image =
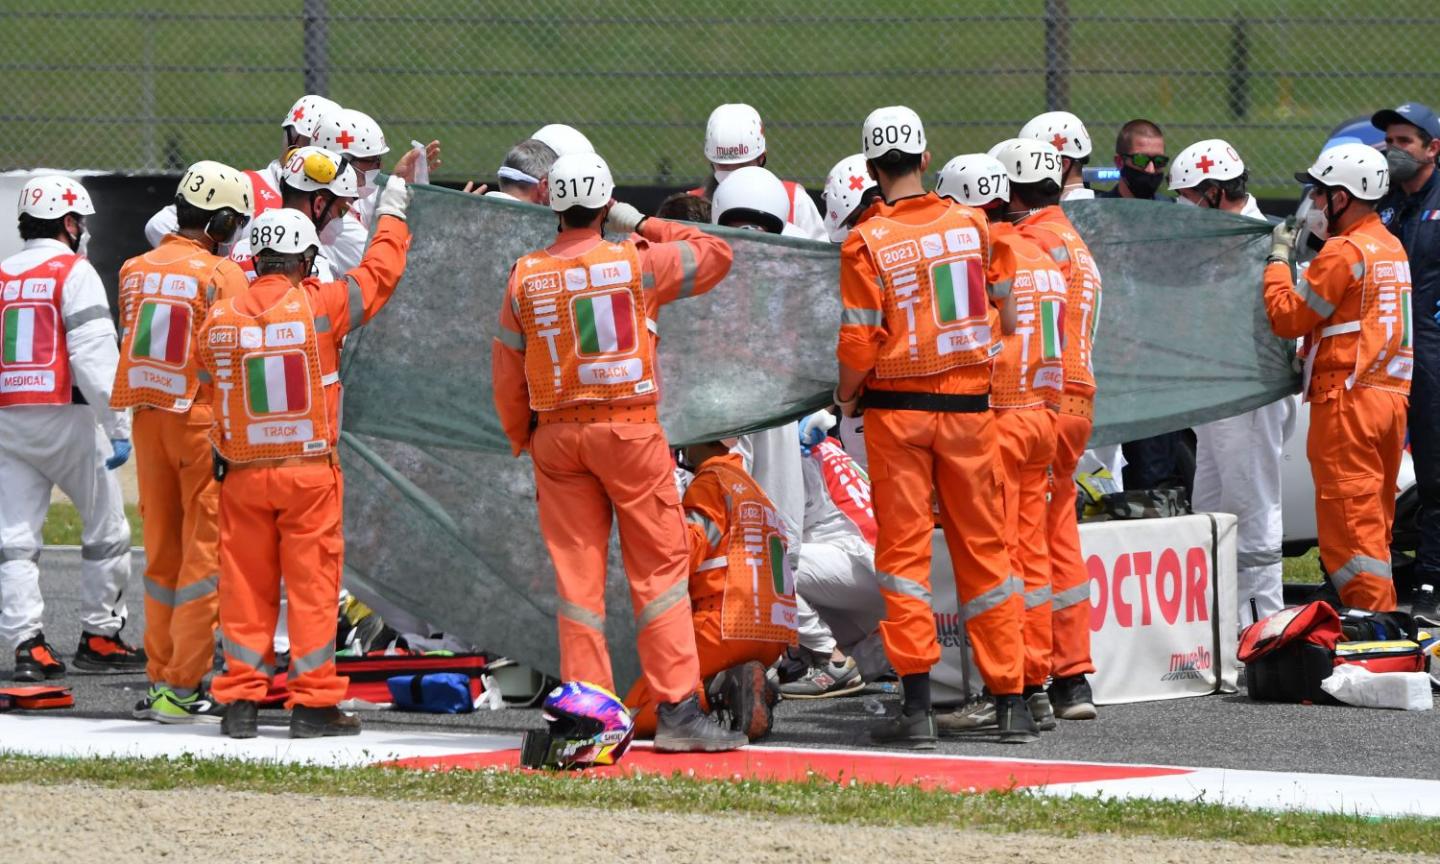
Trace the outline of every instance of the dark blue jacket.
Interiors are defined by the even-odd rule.
[[[1416,341],[1440,347],[1440,325],[1434,318],[1440,298],[1440,170],[1436,170],[1415,194],[1409,195],[1398,185],[1392,186],[1391,192],[1378,203],[1376,209],[1382,221],[1392,233],[1400,239],[1407,253],[1410,263],[1413,288],[1412,303]],[[1417,352],[1417,361],[1440,362],[1440,354],[1434,351]]]

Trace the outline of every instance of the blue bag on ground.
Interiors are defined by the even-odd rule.
[[[471,693],[470,676],[458,673],[431,673],[423,674],[395,676],[386,680],[395,708],[402,710],[446,714],[469,713],[474,710]]]

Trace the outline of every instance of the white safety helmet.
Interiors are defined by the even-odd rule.
[[[1018,137],[1048,142],[1058,150],[1061,155],[1077,159],[1088,157],[1092,151],[1092,140],[1084,125],[1076,115],[1066,111],[1052,111],[1040,114],[1028,121],[1021,129]]]
[[[594,147],[586,136],[573,127],[563,124],[548,124],[537,130],[530,138],[536,139],[547,145],[559,158],[572,154],[595,153]]]
[[[367,114],[357,110],[342,108],[323,115],[316,127],[312,141],[315,146],[322,147],[343,157],[366,158],[381,156],[390,151],[379,124]]]
[[[712,224],[720,224],[727,214],[746,217],[764,225],[769,233],[781,234],[788,220],[790,203],[784,184],[771,171],[759,166],[746,166],[733,171],[719,184],[712,198]]]
[[[850,230],[846,223],[860,205],[867,190],[877,187],[876,181],[869,175],[864,154],[858,153],[839,161],[829,172],[823,192],[823,198],[826,210],[825,223],[829,238],[834,243],[842,242]]]
[[[934,190],[937,194],[966,205],[983,208],[997,200],[1007,204],[1010,198],[1010,182],[1005,167],[994,157],[981,152],[958,156],[950,160],[941,170]]]
[[[1208,139],[1194,143],[1182,150],[1170,165],[1169,176],[1169,188],[1173,191],[1193,188],[1207,180],[1225,181],[1236,178],[1245,173],[1245,164],[1236,151],[1227,141],[1220,139]]]
[[[190,166],[178,185],[176,197],[201,210],[216,211],[229,208],[242,217],[249,218],[253,211],[253,203],[250,198],[251,184],[242,172],[222,163],[203,159]]]
[[[892,150],[899,150],[904,153],[915,155],[925,153],[926,141],[923,126],[917,113],[906,106],[890,106],[876,109],[869,114],[864,122],[862,136],[862,148],[866,159],[875,159]]]
[[[271,208],[258,215],[249,226],[248,233],[252,254],[257,255],[266,251],[284,255],[301,255],[313,248],[318,251],[320,243],[314,225],[304,213],[290,208]]]
[[[577,152],[559,157],[552,165],[549,175],[549,203],[552,210],[561,212],[577,206],[594,209],[602,208],[611,202],[614,190],[613,176],[605,160],[593,152]]]
[[[711,113],[707,121],[704,145],[704,152],[707,160],[717,165],[733,165],[753,161],[766,152],[767,145],[762,120],[756,109],[745,103],[727,103],[716,107]]]
[[[1329,187],[1339,187],[1345,189],[1358,200],[1377,201],[1389,191],[1389,176],[1387,160],[1381,152],[1370,146],[1362,143],[1345,143],[1324,150],[1307,172],[1297,172],[1294,177],[1300,182]]]
[[[1010,182],[1029,184],[1041,182],[1047,179],[1054,181],[1058,188],[1062,182],[1063,172],[1059,151],[1051,143],[1029,138],[1011,138],[994,145],[988,153],[1003,165]]]
[[[85,216],[94,214],[95,210],[87,191],[79,181],[61,175],[42,175],[29,180],[22,188],[18,203],[18,213],[42,220],[54,220],[70,214]]]
[[[342,109],[339,104],[325,97],[309,93],[296,101],[280,125],[284,128],[292,129],[296,134],[311,138],[315,135],[317,125],[324,116],[337,112]]]
[[[328,190],[338,198],[358,198],[358,176],[355,168],[332,151],[319,146],[307,146],[291,150],[281,171],[284,184],[303,191]]]

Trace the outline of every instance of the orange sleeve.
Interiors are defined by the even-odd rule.
[[[691,596],[705,596],[716,592],[704,586],[708,576],[718,580],[719,590],[723,590],[726,569],[699,570],[705,562],[726,555],[729,526],[724,494],[719,477],[712,471],[701,470],[688,488],[682,502],[688,531],[691,583]]]
[[[404,272],[411,234],[405,221],[391,216],[381,216],[370,243],[357,267],[346,272],[344,279],[320,284],[320,293],[329,315],[337,344],[350,332],[372,319],[392,296]]]
[[[221,300],[240,296],[248,286],[248,281],[240,267],[233,261],[228,259],[222,259],[217,265],[212,275],[211,285],[214,290],[210,301],[212,305]]]
[[[724,239],[708,234],[690,225],[649,216],[641,223],[639,235],[647,241],[640,249],[642,271],[653,278],[655,297],[660,305],[708,292],[728,275],[733,259],[733,251]]]
[[[511,444],[513,454],[517,456],[527,448],[533,427],[533,417],[525,372],[525,340],[516,309],[516,286],[513,268],[500,314],[499,333],[492,343],[492,392],[494,404],[502,427]]]
[[[1363,276],[1363,264],[1358,250],[1343,240],[1331,239],[1296,282],[1292,280],[1289,266],[1273,261],[1264,269],[1264,300],[1273,331],[1282,338],[1299,338],[1332,316],[1348,290],[1357,280],[1357,268]]]
[[[1011,244],[1004,239],[1007,235],[1003,230],[996,230],[992,236],[993,242],[986,277],[989,299],[997,308],[1001,306],[1006,298],[1010,296],[1016,271],[1015,257]]]
[[[840,285],[842,310],[837,349],[837,359],[842,366],[867,374],[874,368],[879,351],[888,335],[884,325],[883,296],[880,278],[862,236],[853,230],[841,246]]]

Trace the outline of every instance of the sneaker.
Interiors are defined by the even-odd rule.
[[[1018,695],[996,696],[995,704],[996,708],[997,726],[1001,743],[1013,743],[1018,744],[1033,743],[1039,740],[1039,728],[1024,697]]]
[[[1042,685],[1033,687],[1026,687],[1024,697],[1039,730],[1044,731],[1054,730],[1057,726],[1055,715],[1048,695]]]
[[[177,695],[173,690],[166,688],[154,702],[151,710],[152,718],[163,724],[209,724],[220,723],[225,713],[224,709],[210,698],[209,694],[202,689],[183,697]]]
[[[233,739],[245,739],[258,737],[258,704],[253,701],[246,701],[242,700],[224,706],[224,715],[220,725],[223,734]]]
[[[827,658],[821,662],[810,666],[800,678],[779,688],[780,695],[786,699],[824,699],[852,694],[864,689],[865,683],[854,660],[847,656],[842,664]]]
[[[772,687],[766,677],[766,668],[758,661],[750,661],[722,671],[712,678],[706,689],[713,711],[727,718],[729,728],[744,733],[748,740],[755,741],[771,732],[773,718],[772,706],[776,700],[772,696]]]
[[[1048,695],[1056,717],[1068,720],[1092,720],[1097,718],[1098,712],[1093,702],[1092,691],[1084,674],[1062,678],[1057,678],[1051,684]]]
[[[743,747],[748,741],[744,733],[729,729],[719,723],[717,719],[701,711],[697,695],[693,695],[678,703],[662,703],[657,710],[657,727],[654,739],[654,749],[658,752],[717,752],[733,750]]]
[[[973,698],[955,710],[936,715],[936,723],[939,734],[948,736],[965,734],[995,727],[997,722],[995,702],[986,691],[981,696]]]
[[[296,706],[292,711],[290,725],[290,738],[306,738],[359,735],[361,730],[361,720],[356,714],[343,711],[333,706],[320,708],[301,706]]]
[[[155,702],[159,700],[164,693],[168,692],[168,687],[152,685],[148,689],[146,695],[136,703],[131,713],[133,718],[137,720],[150,720],[155,719],[153,709]]]
[[[92,673],[119,673],[143,671],[148,661],[144,651],[125,644],[117,634],[109,636],[83,633],[72,662],[76,670]]]
[[[45,639],[42,632],[16,646],[13,680],[24,682],[36,682],[63,677],[66,671],[66,665],[58,659],[58,655]]]
[[[918,750],[934,750],[937,742],[937,719],[933,711],[906,715],[903,711],[872,724],[869,729],[870,738],[874,743]]]
[[[808,650],[798,646],[787,646],[785,650],[767,672],[767,677],[775,686],[779,687],[797,680],[803,676],[812,665],[812,654]]]

